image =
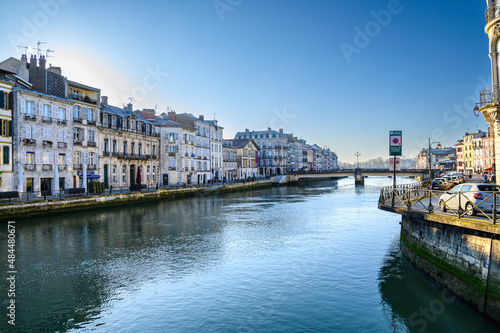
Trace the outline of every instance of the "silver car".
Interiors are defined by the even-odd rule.
[[[454,188],[440,196],[439,201],[439,205],[442,212],[445,212],[449,209],[457,212],[459,208],[459,205],[466,215],[470,216],[475,215],[479,212],[492,212],[495,206],[494,200],[496,200],[496,208],[497,212],[500,212],[500,198],[497,197],[500,195],[500,186],[495,184],[473,183],[465,183],[467,184],[456,185]]]

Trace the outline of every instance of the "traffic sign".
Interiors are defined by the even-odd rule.
[[[402,131],[397,130],[399,131],[390,131],[390,137],[389,144],[390,152],[390,156],[401,156],[402,154]]]

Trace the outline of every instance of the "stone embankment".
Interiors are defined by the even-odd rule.
[[[197,195],[207,195],[213,193],[222,193],[238,191],[242,191],[272,186],[272,180],[262,180],[253,182],[219,185],[208,187],[192,187],[168,189],[161,189],[154,191],[92,196],[88,196],[60,199],[54,199],[31,202],[20,202],[0,204],[0,222],[5,222],[11,220],[20,220],[49,215],[82,211],[124,205],[138,204],[148,202],[191,197]]]

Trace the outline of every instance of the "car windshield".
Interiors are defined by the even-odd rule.
[[[500,190],[500,186],[498,185],[478,185],[478,189],[481,191],[490,192],[499,192]]]

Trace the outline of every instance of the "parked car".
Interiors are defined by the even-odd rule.
[[[442,178],[446,180],[448,185],[448,188],[452,188],[455,184],[451,176],[443,176]]]
[[[437,178],[432,181],[428,187],[429,189],[434,190],[447,190],[448,188],[446,185],[445,180],[440,178]]]
[[[451,177],[454,183],[455,184],[457,185],[462,183],[461,179],[456,175],[451,175]]]
[[[441,195],[439,199],[439,205],[442,212],[446,212],[448,209],[458,211],[459,205],[464,210],[465,214],[470,216],[475,215],[479,212],[492,212],[494,205],[494,199],[497,199],[497,208],[496,210],[500,212],[500,198],[497,197],[500,195],[500,186],[495,184],[473,183],[468,183],[455,186],[453,189]]]

